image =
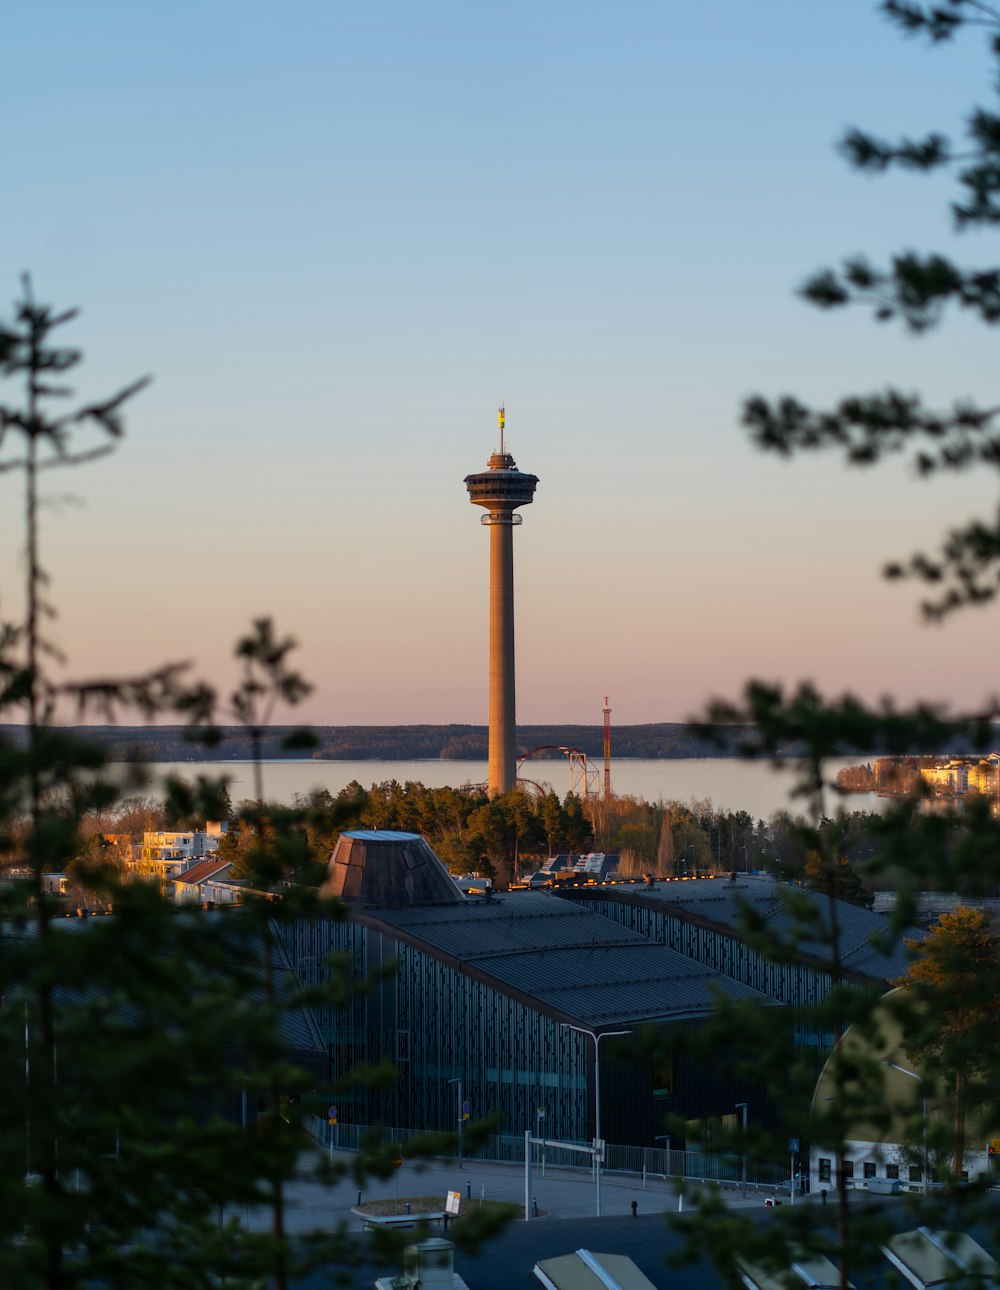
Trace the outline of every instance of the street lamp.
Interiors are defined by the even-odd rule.
[[[923,1189],[925,1196],[928,1192],[929,1186],[928,1159],[928,1106],[926,1093],[922,1094],[923,1128]],[[882,1064],[901,1073],[905,1076],[912,1078],[923,1084],[922,1076],[884,1058]]]
[[[748,1105],[745,1101],[735,1104],[735,1110],[742,1110],[743,1150],[741,1161],[742,1197],[745,1201],[747,1197],[747,1163],[746,1140],[748,1113]]]
[[[632,1030],[605,1031],[599,1033],[568,1023],[563,1023],[564,1027],[590,1037],[594,1041],[595,1053],[595,1144],[596,1216],[601,1217],[601,1194],[600,1190],[601,1174],[601,1152],[603,1145],[601,1137],[600,1064],[600,1041],[606,1038],[633,1034]]]
[[[459,1076],[448,1080],[449,1085],[458,1084],[458,1132],[459,1154],[459,1167],[461,1170],[463,1163],[463,1110],[464,1104],[463,1099],[462,1080]]]

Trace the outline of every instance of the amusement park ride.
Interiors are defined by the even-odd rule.
[[[540,745],[518,756],[516,760],[516,784],[541,793],[545,791],[540,783],[523,775],[522,770],[526,762],[540,754],[557,751],[566,757],[569,769],[569,792],[585,799],[596,799],[602,797],[602,776],[599,768],[588,762],[587,754],[581,749],[562,745]],[[606,801],[611,798],[610,745],[610,709],[606,695],[603,710],[604,725],[603,730],[603,796]],[[463,784],[464,789],[486,789],[487,784]]]
[[[541,745],[520,756],[517,761],[517,782],[541,790],[540,785],[521,774],[524,763],[539,754],[556,750],[564,754],[568,761],[570,776],[569,792],[584,798],[600,797],[600,773],[598,769],[588,764],[587,754],[580,749],[553,745]]]
[[[540,753],[557,750],[565,755],[569,764],[570,782],[569,792],[584,798],[597,798],[601,796],[601,772],[595,767],[589,765],[586,753],[580,749],[566,746],[540,745],[517,758],[517,780],[539,789],[536,782],[521,776],[524,763]],[[606,801],[611,797],[610,754],[610,720],[611,710],[607,696],[605,696],[603,711],[603,751],[604,757],[603,780],[603,795]]]

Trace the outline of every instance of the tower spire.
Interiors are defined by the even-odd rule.
[[[499,445],[500,456],[504,456],[504,440],[505,418],[505,407],[502,398],[498,410],[498,423],[500,440]]]

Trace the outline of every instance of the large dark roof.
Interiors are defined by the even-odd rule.
[[[577,1022],[596,1029],[646,1021],[683,1022],[710,1014],[716,990],[733,999],[754,999],[768,1005],[765,996],[597,914],[542,893],[521,892],[505,898],[459,906],[351,910],[354,919],[447,962],[558,1019]]]
[[[782,893],[810,901],[823,928],[829,928],[829,905],[826,895],[763,878],[750,877],[733,880],[726,878],[657,882],[652,885],[620,886],[559,889],[556,894],[570,901],[580,900],[598,906],[604,903],[633,903],[740,936],[747,906],[763,921],[779,945],[794,947],[802,957],[825,963],[829,961],[831,951],[826,943],[804,930]],[[839,899],[834,904],[838,924],[842,967],[846,972],[881,984],[904,974],[912,957],[900,940],[892,936],[890,919]],[[915,928],[904,930],[908,938],[922,939],[927,933]]]

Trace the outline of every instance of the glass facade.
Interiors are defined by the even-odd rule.
[[[336,1094],[344,1122],[404,1125],[427,1130],[456,1130],[459,1114],[458,1087],[448,1081],[460,1079],[472,1120],[495,1116],[498,1132],[518,1134],[537,1125],[537,1112],[544,1107],[545,1136],[567,1141],[588,1140],[588,1039],[519,1000],[386,932],[356,923],[325,918],[299,921],[281,929],[285,948],[301,985],[328,988],[331,982],[342,987],[335,1003],[323,1002],[313,1012],[330,1054],[334,1081],[343,1081],[363,1067],[386,1059],[396,1066],[398,1074],[394,1089],[344,1088]],[[357,990],[356,982],[369,978],[369,988]],[[379,973],[394,964],[394,972]]]

